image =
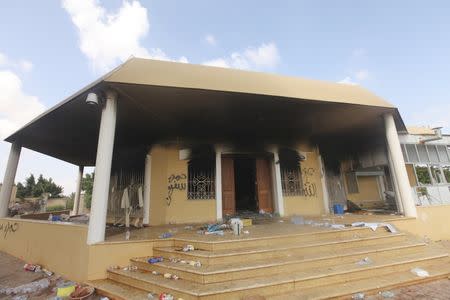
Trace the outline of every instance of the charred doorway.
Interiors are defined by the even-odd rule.
[[[256,188],[256,160],[253,158],[247,158],[234,158],[234,171],[235,191],[236,211],[258,211]]]

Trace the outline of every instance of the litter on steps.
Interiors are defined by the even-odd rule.
[[[419,277],[423,278],[428,277],[430,276],[428,272],[429,271],[423,270],[425,269],[417,268],[418,267],[411,269],[411,272]]]
[[[373,263],[373,261],[368,257],[366,257],[357,262],[357,265],[362,266],[369,265]]]
[[[187,244],[189,245],[184,246],[182,250],[183,252],[187,252],[194,251],[195,249],[193,245]]]
[[[370,228],[374,231],[376,231],[378,227],[386,227],[389,232],[393,233],[397,233],[398,231],[392,224],[386,223],[379,223],[361,222],[355,222],[351,224],[353,228],[354,227],[366,227]]]
[[[148,259],[148,263],[153,264],[161,262],[164,260],[163,257],[159,256],[160,257],[151,257]]]

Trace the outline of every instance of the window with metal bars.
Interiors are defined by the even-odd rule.
[[[281,175],[282,188],[283,196],[304,196],[302,177],[300,160],[301,162],[301,157],[298,152],[293,150],[287,149],[283,149],[279,151],[279,159]]]
[[[214,152],[210,153],[208,151],[204,151],[200,155],[193,150],[193,158],[189,161],[188,166],[188,199],[215,199],[215,159]]]

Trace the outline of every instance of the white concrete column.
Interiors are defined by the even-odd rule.
[[[390,173],[393,185],[393,187],[395,195],[395,199],[399,212],[403,214],[404,212],[403,205],[401,200],[401,196],[399,191],[399,187],[397,181],[397,176],[396,176],[392,161],[392,158],[389,149],[388,150],[388,157]]]
[[[150,209],[151,177],[151,155],[147,153],[145,161],[144,182],[144,195],[143,200],[144,198],[143,215],[143,224],[145,225],[149,225],[150,219]]]
[[[11,144],[11,147],[7,164],[1,189],[0,194],[0,217],[8,217],[8,208],[9,204],[12,194],[16,173],[20,156],[21,148],[21,142],[16,141]]]
[[[396,128],[394,119],[392,114],[385,114],[384,117],[385,124],[387,145],[390,153],[391,154],[392,164],[394,172],[393,172],[396,177],[397,182],[405,216],[412,217],[416,217],[417,213],[409,182],[405,164]]]
[[[216,154],[215,175],[215,187],[216,209],[216,218],[218,222],[222,221],[223,219],[222,193],[222,170],[221,166],[222,158],[222,147],[216,145],[215,150]]]
[[[84,166],[79,166],[78,175],[77,179],[75,195],[72,213],[74,215],[78,215],[79,213],[80,202],[81,194],[82,180],[83,178]]]
[[[102,110],[98,142],[93,190],[89,224],[87,242],[89,244],[93,244],[104,241],[105,236],[105,232],[110,181],[115,132],[117,109],[117,93],[111,89],[106,92],[106,99]]]
[[[318,157],[319,166],[320,170],[321,182],[322,187],[323,199],[324,210],[326,214],[330,214],[329,197],[329,195],[327,187],[326,177],[326,173],[322,157],[320,154]]]
[[[276,212],[282,217],[285,215],[285,211],[283,194],[282,190],[281,173],[278,149],[274,148],[271,152],[273,153],[273,164],[272,166],[274,183],[273,181],[274,194],[275,198],[274,200]]]

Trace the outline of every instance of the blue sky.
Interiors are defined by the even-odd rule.
[[[131,55],[257,70],[364,86],[398,106],[406,123],[415,125],[446,126],[445,132],[450,132],[450,96],[449,89],[450,73],[450,1],[211,1],[103,1],[85,0],[43,1],[3,1],[0,6],[0,91],[5,91],[0,97],[0,133],[3,137],[36,114],[60,101],[93,80]],[[31,172],[50,176],[65,187],[66,194],[74,190],[77,167],[25,150],[24,149],[16,179],[21,181]],[[9,150],[9,144],[0,142],[0,178],[2,178]]]

